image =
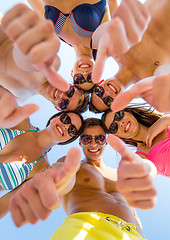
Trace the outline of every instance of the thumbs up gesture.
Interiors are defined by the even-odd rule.
[[[122,158],[120,162],[119,167],[117,172],[118,176],[117,183],[117,189],[125,198],[130,206],[137,208],[145,209],[149,209],[154,207],[156,198],[155,199],[156,194],[156,190],[153,184],[153,181],[157,174],[156,166],[149,160],[143,159],[132,151],[117,137],[110,134],[107,138],[107,140],[114,149],[121,154]]]

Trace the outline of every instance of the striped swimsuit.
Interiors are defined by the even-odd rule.
[[[19,186],[28,176],[34,167],[36,163],[46,155],[46,153],[45,152],[44,156],[33,162],[28,164],[16,163],[0,163],[0,184],[3,189],[8,190],[12,190]],[[38,131],[36,130],[30,130],[26,131],[20,130],[16,130],[10,129],[0,128],[0,151],[14,138],[19,135],[24,133],[29,132]]]

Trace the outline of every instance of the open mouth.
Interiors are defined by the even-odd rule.
[[[99,149],[88,149],[88,153],[89,152],[93,154],[96,154],[97,153],[101,150]]]
[[[129,120],[125,127],[124,131],[125,133],[129,131],[131,126],[131,124]]]
[[[85,62],[81,63],[80,62],[79,68],[90,68],[91,66],[89,63]]]
[[[111,84],[107,84],[108,88],[116,94],[118,93],[118,91],[116,87],[115,86]]]
[[[53,98],[56,99],[57,98],[59,94],[59,90],[57,89],[56,88],[53,92]]]
[[[58,125],[56,125],[56,129],[57,131],[60,135],[64,136],[64,132],[62,128]]]

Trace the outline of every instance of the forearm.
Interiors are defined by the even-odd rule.
[[[44,16],[44,11],[45,13],[44,8],[44,6],[42,0],[27,0],[27,1],[30,5],[32,8],[33,9],[37,12],[42,16]]]
[[[9,202],[12,196],[14,195],[18,188],[14,190],[10,192],[9,192],[0,198],[0,219],[4,217],[8,212],[9,210],[8,211],[9,206]]]

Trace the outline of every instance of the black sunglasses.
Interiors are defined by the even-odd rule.
[[[60,121],[64,124],[70,124],[69,129],[68,127],[68,132],[69,136],[73,137],[77,136],[78,132],[76,127],[72,124],[71,123],[71,119],[66,113],[62,113],[60,116]]]
[[[76,74],[73,76],[74,84],[82,84],[86,82],[91,83],[92,83],[92,81],[91,77],[92,73],[89,73],[86,79],[84,77],[82,74]]]
[[[106,106],[110,108],[110,106],[114,99],[112,97],[108,96],[107,96],[103,98],[102,98],[104,94],[104,92],[105,92],[103,87],[101,86],[95,86],[93,89],[93,91],[97,96],[101,98]]]
[[[124,110],[122,110],[120,111],[115,113],[114,119],[113,120],[109,127],[108,132],[112,134],[113,134],[117,133],[118,129],[118,124],[114,121],[119,121],[123,119],[124,117]]]
[[[58,102],[58,107],[62,110],[66,109],[67,108],[70,101],[69,99],[64,98],[62,99]],[[71,98],[74,94],[75,90],[74,86],[70,86],[70,89],[66,92],[65,93],[68,98]]]
[[[85,145],[86,145],[92,142],[93,137],[94,138],[96,143],[100,145],[104,145],[106,142],[106,136],[104,135],[97,135],[93,136],[89,135],[82,135],[80,138],[82,144]]]

